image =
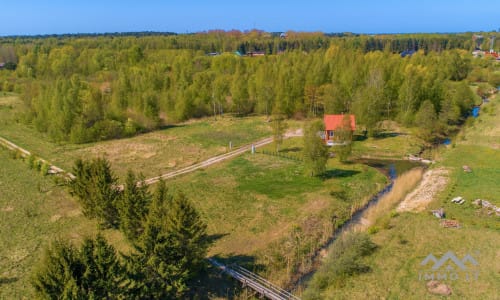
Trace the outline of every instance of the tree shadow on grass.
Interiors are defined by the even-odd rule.
[[[342,178],[351,177],[361,172],[360,171],[354,170],[353,170],[333,169],[332,170],[328,170],[323,173],[320,177],[321,179],[325,180],[333,178]]]
[[[283,153],[288,153],[292,152],[294,153],[301,152],[302,150],[302,148],[298,147],[289,147],[291,148],[286,148],[279,151]]]
[[[376,133],[373,137],[376,139],[383,139],[388,138],[395,137],[403,135],[406,135],[406,133],[394,132],[378,132],[380,133]]]
[[[202,272],[198,276],[191,285],[192,288],[188,297],[192,299],[211,299],[215,298],[232,299],[237,298],[245,293],[244,288],[241,283],[229,276],[216,266],[213,265],[207,262],[207,268]],[[265,268],[261,265],[257,264],[255,256],[239,255],[229,255],[225,256],[217,255],[210,258],[230,268],[236,266],[234,265],[240,266],[250,271],[256,272]]]
[[[20,278],[14,277],[7,278],[5,277],[0,277],[0,288],[3,285],[10,284],[18,281],[19,279]]]
[[[363,141],[367,139],[368,137],[365,135],[353,135],[353,141]]]
[[[163,125],[159,126],[157,130],[165,130],[175,128],[179,128],[187,126],[183,124],[165,124],[167,125]]]
[[[210,245],[211,245],[217,241],[218,240],[225,236],[229,235],[229,233],[224,233],[220,234],[216,234],[208,235],[207,238],[208,241]]]

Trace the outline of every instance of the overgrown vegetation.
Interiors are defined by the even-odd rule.
[[[303,297],[305,299],[325,299],[325,295],[321,293],[328,287],[331,286],[339,287],[345,284],[346,278],[362,273],[368,272],[370,268],[363,260],[364,257],[373,253],[377,246],[371,241],[368,235],[360,233],[351,233],[339,238],[332,246],[327,259],[321,268],[315,275]]]
[[[496,299],[499,286],[498,277],[499,262],[496,258],[500,246],[498,237],[500,230],[499,217],[490,209],[474,205],[474,199],[486,199],[498,207],[500,203],[499,177],[500,159],[498,150],[499,130],[500,97],[497,95],[481,106],[481,112],[478,118],[467,122],[450,146],[441,148],[435,152],[437,161],[436,167],[449,169],[449,183],[429,205],[425,211],[420,213],[407,212],[403,213],[387,212],[383,214],[377,210],[368,217],[374,220],[370,237],[379,246],[376,252],[364,261],[372,271],[347,279],[342,286],[329,283],[320,297],[341,299],[364,298],[417,298],[421,299],[433,297],[428,291],[426,286],[427,280],[419,280],[419,274],[427,271],[420,263],[431,253],[439,258],[451,250],[460,260],[468,253],[478,262],[479,275],[477,279],[467,280],[460,274],[457,280],[438,278],[452,289],[452,297],[467,299]],[[440,225],[440,220],[431,214],[430,210],[443,208],[447,219],[455,220],[460,224],[460,228],[445,228]],[[450,202],[456,196],[463,196],[466,202],[461,205]],[[311,287],[304,294],[315,296],[315,288]],[[469,166],[473,172],[464,172],[463,165]],[[394,201],[389,201],[389,209]]]
[[[81,143],[129,136],[193,117],[216,116],[229,112],[239,115],[283,113],[288,117],[320,116],[324,113],[353,113],[371,135],[379,121],[390,119],[409,125],[420,125],[422,118],[416,119],[416,114],[425,115],[437,123],[425,123],[433,131],[424,130],[422,136],[430,141],[447,134],[467,114],[475,100],[465,81],[473,66],[481,63],[471,61],[467,52],[454,48],[469,49],[472,42],[461,35],[411,37],[395,36],[391,39],[361,36],[329,37],[322,34],[292,34],[284,40],[256,30],[247,34],[215,32],[192,36],[102,37],[97,42],[91,38],[60,38],[56,44],[52,39],[27,39],[3,46],[16,54],[17,69],[3,74],[5,91],[21,91],[28,112],[23,119],[55,140]],[[241,57],[231,53],[238,49],[242,53],[263,48],[269,55],[262,57]],[[404,58],[399,54],[401,45],[411,40],[414,50],[424,49]],[[230,52],[208,57],[207,52]],[[496,77],[484,75],[493,83]],[[491,74],[490,70],[480,66],[484,72]],[[475,78],[484,78],[480,73]],[[199,40],[191,44],[193,38]]]

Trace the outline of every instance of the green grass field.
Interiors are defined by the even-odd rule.
[[[21,160],[12,160],[10,152],[0,147],[0,279],[0,299],[32,299],[32,291],[29,282],[29,273],[33,266],[41,257],[43,250],[49,242],[57,238],[63,238],[78,241],[84,236],[94,234],[96,230],[96,225],[82,216],[78,204],[62,188],[55,186],[50,178],[41,176],[38,172],[29,169],[26,163]]]
[[[387,179],[373,168],[357,164],[341,165],[335,158],[329,161],[327,175],[323,178],[312,178],[304,175],[301,160],[266,155],[260,152],[254,155],[249,153],[228,161],[168,181],[167,185],[173,190],[182,190],[200,211],[214,240],[209,254],[236,261],[252,268],[258,266],[271,279],[284,283],[290,274],[284,272],[283,264],[270,261],[269,257],[283,254],[277,245],[284,243],[301,228],[305,238],[315,241],[316,245],[327,238],[332,229],[331,219],[333,215],[343,218],[386,184]],[[129,167],[141,171],[147,176],[153,176],[163,172],[189,165],[214,155],[226,152],[229,140],[236,147],[270,135],[270,127],[265,117],[209,119],[198,120],[131,138],[82,145],[56,144],[46,140],[44,135],[20,122],[21,103],[15,95],[0,98],[0,135],[64,168],[70,168],[76,158],[104,155],[110,159],[113,168],[121,178]],[[62,189],[53,185],[50,177],[44,177],[29,169],[26,162],[11,159],[11,153],[1,149],[2,161],[1,187],[2,239],[10,238],[2,250],[1,297],[12,298],[31,295],[28,283],[29,271],[47,243],[57,237],[68,238],[78,241],[85,235],[96,234],[96,224],[82,217],[77,203]],[[281,148],[283,154],[296,158],[301,158],[302,138],[286,139]],[[106,231],[106,237],[120,250],[127,250],[127,246],[118,231]],[[300,128],[301,122],[291,121],[288,128]],[[269,144],[264,150],[271,151],[274,146]],[[13,232],[13,236],[7,236],[2,232]],[[253,264],[245,264],[249,258]]]
[[[0,97],[0,135],[39,156],[66,170],[71,170],[75,159],[105,156],[110,160],[117,174],[123,178],[129,168],[142,173],[147,177],[152,177],[199,162],[215,155],[224,153],[229,150],[229,142],[232,142],[233,147],[238,147],[271,135],[270,125],[265,117],[236,118],[228,116],[215,120],[208,118],[192,121],[130,138],[78,145],[72,144],[59,144],[53,143],[43,134],[39,133],[36,129],[22,123],[22,104],[16,95]]]
[[[402,159],[406,157],[410,154],[415,155],[419,153],[424,148],[424,142],[413,134],[413,130],[406,128],[402,128],[398,126],[392,126],[392,128],[388,128],[386,131],[382,132],[376,137],[361,138],[361,140],[355,140],[353,144],[352,155],[355,158],[367,158],[390,159]]]
[[[330,176],[325,178],[308,177],[304,175],[303,165],[300,161],[258,153],[253,155],[249,153],[229,161],[168,181],[167,185],[174,190],[181,190],[192,200],[207,222],[209,233],[217,238],[209,254],[230,259],[241,256],[250,257],[256,262],[249,268],[261,265],[266,269],[266,277],[285,282],[282,268],[272,266],[265,258],[275,251],[274,247],[299,227],[305,229],[304,224],[314,221],[317,226],[307,234],[323,235],[325,239],[330,231],[324,231],[325,227],[330,229],[332,216],[346,211],[350,212],[352,206],[356,207],[367,201],[370,196],[383,187],[387,180],[382,174],[372,168],[357,164],[341,165],[335,160],[329,161],[328,169]],[[287,152],[286,144],[293,145],[291,150],[301,144],[301,138],[287,140],[282,151]],[[332,195],[332,191],[345,195],[344,200]],[[236,258],[236,262],[243,263]]]
[[[463,277],[456,280],[444,280],[452,289],[451,299],[497,299],[500,287],[500,217],[474,206],[471,202],[478,198],[486,199],[500,207],[500,133],[500,95],[496,99],[482,108],[481,116],[466,126],[453,142],[453,146],[441,149],[438,153],[438,162],[435,167],[444,167],[450,170],[450,178],[446,189],[437,196],[424,213],[406,213],[390,218],[390,226],[371,236],[373,240],[379,246],[376,253],[366,259],[371,268],[370,272],[347,279],[342,287],[330,287],[321,293],[321,299],[441,299],[427,291],[425,280],[419,280],[419,274],[428,270],[419,264],[430,252],[439,258],[448,251],[453,251],[460,260],[468,253],[478,261],[479,276],[477,280],[465,281],[463,272],[459,274]],[[447,218],[457,220],[462,226],[458,229],[441,227],[438,220],[428,210],[444,207]],[[467,202],[460,206],[449,201],[456,196],[463,196]],[[473,171],[468,174],[461,169],[464,164],[470,166]]]

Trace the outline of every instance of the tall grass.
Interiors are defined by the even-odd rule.
[[[424,168],[414,168],[404,173],[396,179],[390,192],[386,194],[379,199],[378,204],[371,207],[364,214],[362,223],[355,227],[355,230],[364,230],[368,226],[370,226],[376,223],[378,219],[390,212],[397,204],[403,200],[406,195],[416,187],[421,180],[424,172]]]

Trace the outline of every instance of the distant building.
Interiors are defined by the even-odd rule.
[[[245,55],[252,57],[257,56],[264,56],[265,54],[265,52],[263,51],[254,51],[253,52],[249,52]]]
[[[401,57],[405,58],[403,57],[410,56],[410,57],[417,51],[413,50],[406,50],[402,52],[401,51],[401,55],[400,53]]]
[[[1,62],[0,65],[0,69],[3,69],[5,67],[5,63],[3,62]]]
[[[340,114],[342,115],[324,115],[325,132],[323,136],[325,142],[336,140],[337,136],[336,132],[346,126],[350,127],[351,132],[355,131],[356,127],[355,116],[353,115],[346,115]],[[348,123],[349,124],[345,124],[345,117],[349,118]]]

